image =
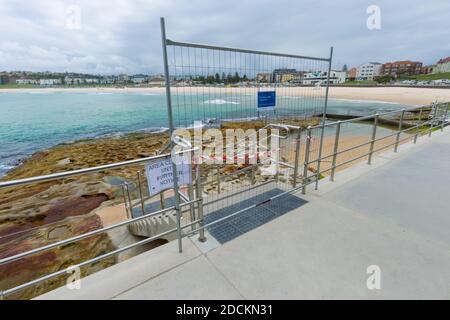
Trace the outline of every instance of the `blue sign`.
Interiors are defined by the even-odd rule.
[[[258,92],[258,109],[261,108],[275,108],[276,104],[276,92],[274,91],[262,91]]]

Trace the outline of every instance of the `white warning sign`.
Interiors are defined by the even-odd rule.
[[[146,164],[146,172],[148,184],[149,192],[150,196],[156,195],[162,191],[174,188],[173,175],[173,167],[171,158],[167,158],[150,162]],[[177,164],[178,178],[178,186],[184,185],[191,184],[192,180],[191,164],[185,162]]]

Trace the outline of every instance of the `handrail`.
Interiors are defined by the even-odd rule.
[[[159,159],[170,157],[170,154],[165,154],[139,159],[129,160],[122,162],[115,163],[88,168],[69,171],[40,176],[27,178],[8,181],[0,182],[0,189],[3,188],[22,185],[27,185],[40,182],[57,180],[59,179],[91,173],[112,169],[135,164],[139,164],[154,160]],[[195,151],[197,148],[191,148],[193,149],[184,150],[174,153],[179,154]]]
[[[85,233],[63,240],[44,246],[34,249],[12,256],[6,258],[0,259],[0,266],[8,263],[16,261],[25,257],[49,250],[53,248],[65,245],[71,243],[79,241],[89,237],[120,227],[142,220],[174,210],[176,208],[173,206],[152,213],[135,218],[130,219],[125,221],[102,228],[98,229]],[[198,202],[198,200],[193,200],[180,203],[182,207]]]
[[[364,142],[355,146],[349,147],[343,150],[337,151],[339,152],[328,154],[330,155],[323,156],[322,155],[321,160],[329,158],[339,154],[351,151],[367,145],[372,143],[373,142],[377,142],[395,136],[399,133],[403,133],[411,130],[412,129],[416,128],[416,126],[414,127],[406,128],[391,134],[378,138]],[[420,122],[420,126],[422,126],[431,123],[430,119],[421,123]],[[317,159],[308,162],[308,165],[312,163],[317,162]],[[407,137],[410,138],[412,137]],[[366,156],[368,155],[367,153]]]
[[[403,111],[408,112],[416,110],[420,110],[422,108],[432,107],[432,105],[425,105],[425,106],[406,108],[379,113],[368,115],[355,118],[351,119],[343,120],[340,121],[341,124],[353,122],[357,122],[372,119],[377,114],[381,117],[381,116],[385,116],[391,114],[400,113]],[[336,122],[331,122],[323,124],[312,126],[310,126],[311,129],[315,129],[322,128],[322,126],[326,127],[333,126],[337,124],[337,120]],[[439,103],[442,104],[446,104],[444,103]]]

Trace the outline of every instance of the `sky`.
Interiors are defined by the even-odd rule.
[[[164,16],[166,20],[167,36],[172,40],[323,57],[329,57],[330,46],[334,46],[333,68],[340,69],[345,63],[350,67],[370,61],[383,62],[408,59],[433,64],[439,59],[450,55],[450,0],[321,0],[228,0],[224,1],[202,0],[28,0],[0,0],[0,70],[15,70],[68,72],[78,72],[94,74],[142,73],[151,74],[161,73],[163,69],[159,17]]]

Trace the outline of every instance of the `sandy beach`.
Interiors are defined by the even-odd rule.
[[[440,102],[450,101],[450,89],[424,88],[392,87],[364,87],[360,88],[354,87],[330,87],[329,99],[357,100],[366,101],[377,101],[402,104],[414,106],[428,104],[435,101]],[[95,93],[161,93],[165,93],[165,88],[137,88],[133,87],[117,88],[100,88],[47,88],[25,89],[0,89],[0,93],[53,92]],[[172,87],[173,93],[206,93],[204,92],[241,93],[250,94],[256,92],[257,88],[229,88],[207,87]],[[295,96],[312,95],[320,96],[324,94],[325,88],[318,89],[311,87],[285,87],[276,89],[279,94]]]

